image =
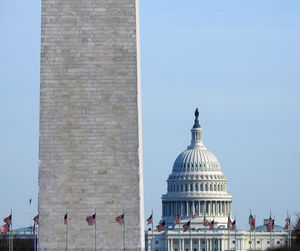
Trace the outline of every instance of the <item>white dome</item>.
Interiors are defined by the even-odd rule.
[[[188,149],[181,153],[177,158],[174,163],[173,168],[173,172],[187,172],[208,171],[221,171],[221,167],[219,161],[215,155],[210,151],[203,147],[201,148],[196,148]]]

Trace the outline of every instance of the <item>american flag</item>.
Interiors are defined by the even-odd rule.
[[[10,231],[10,225],[6,223],[7,224],[2,225],[1,228],[1,233],[6,233]]]
[[[64,217],[64,225],[68,225],[68,217],[67,212]]]
[[[124,220],[125,213],[123,213],[123,214],[118,216],[115,218],[117,222],[121,225],[124,224],[125,221]]]
[[[33,218],[33,222],[34,221],[36,225],[39,225],[39,215],[37,215]]]
[[[285,220],[286,223],[284,229],[289,229],[290,227],[290,219],[288,216]]]
[[[207,220],[205,216],[204,217],[203,225],[206,226],[210,226],[210,222]]]
[[[273,220],[271,216],[270,216],[268,221],[266,225],[267,227],[267,231],[270,232],[274,229],[274,225],[275,221],[274,218]]]
[[[152,213],[151,215],[147,220],[147,224],[149,224],[147,225],[152,224]]]
[[[232,223],[231,231],[232,230],[236,230],[236,223],[235,219]]]
[[[296,225],[296,230],[300,230],[300,218],[298,218],[298,221]]]
[[[158,225],[156,227],[158,231],[159,232],[164,231],[166,229],[165,226],[165,221],[162,222]]]
[[[174,226],[175,226],[180,223],[179,217],[178,213],[175,217],[174,215],[173,221],[174,219]]]
[[[4,222],[9,225],[11,224],[12,216],[13,215],[9,215],[9,216],[3,219]]]
[[[230,216],[228,216],[227,228],[230,229],[232,226],[232,222]]]
[[[214,229],[214,220],[212,220],[210,224],[209,230],[210,228],[210,230]]]
[[[183,230],[184,228],[183,232],[186,232],[190,227],[190,220],[183,225]]]
[[[252,215],[251,213],[249,217],[249,222],[250,228],[251,230],[255,229],[255,219]]]
[[[94,215],[88,216],[87,215],[86,220],[88,224],[89,225],[94,225],[96,221],[96,214],[92,214]]]

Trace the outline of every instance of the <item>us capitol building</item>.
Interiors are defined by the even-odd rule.
[[[287,245],[288,233],[282,227],[275,225],[274,229],[271,233],[267,232],[266,219],[262,226],[258,226],[253,230],[232,230],[228,231],[227,227],[228,217],[232,215],[232,195],[227,193],[227,181],[222,171],[220,163],[216,156],[204,146],[202,139],[202,129],[198,120],[198,109],[196,109],[194,125],[191,131],[191,143],[186,150],[181,153],[174,162],[173,169],[167,180],[167,193],[162,196],[162,218],[160,222],[165,222],[165,230],[160,232],[149,229],[145,231],[146,250],[151,251],[207,251],[240,250],[264,250]],[[210,222],[214,219],[214,231],[203,225],[204,217]],[[190,220],[190,228],[184,232],[182,226]],[[179,224],[174,225],[174,216],[179,215]]]

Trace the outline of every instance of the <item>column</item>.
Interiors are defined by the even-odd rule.
[[[173,251],[173,239],[170,239],[170,250]]]
[[[174,208],[175,210],[174,206],[174,202],[171,202],[171,216],[174,216]]]
[[[199,237],[198,242],[198,251],[201,251],[201,239]]]
[[[181,239],[180,242],[181,251],[184,251],[184,239]]]
[[[186,205],[186,215],[189,216],[189,204],[187,200]]]
[[[198,201],[198,213],[199,217],[201,213],[201,203],[202,202]]]
[[[184,215],[183,206],[184,205],[183,202],[180,202],[180,206],[181,214],[179,215],[183,216]]]
[[[200,200],[199,203],[199,215],[203,214],[202,213],[202,210],[203,204]]]
[[[227,216],[230,212],[230,204],[231,203],[227,202]]]
[[[192,203],[192,210],[191,215],[192,217],[195,213],[195,205],[193,200]]]
[[[223,216],[224,215],[223,210],[223,201],[221,201],[221,215]]]

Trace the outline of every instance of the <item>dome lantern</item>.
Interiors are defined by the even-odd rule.
[[[193,127],[191,130],[192,135],[191,144],[188,148],[189,149],[202,147],[203,148],[204,146],[202,140],[202,130],[198,119],[199,115],[198,108],[196,108],[195,113],[195,119]]]

